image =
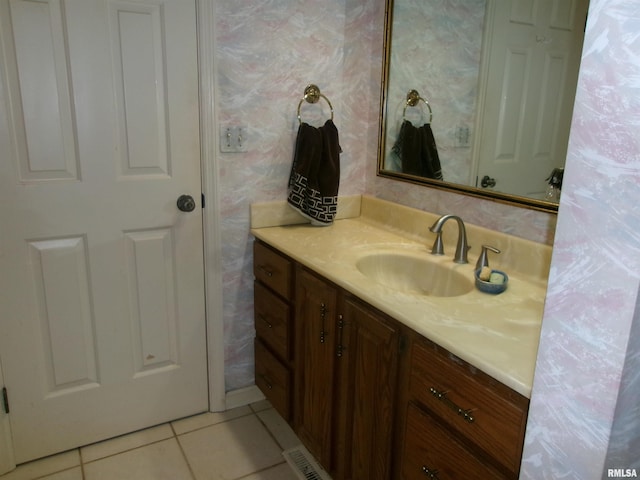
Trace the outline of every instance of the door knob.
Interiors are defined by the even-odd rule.
[[[189,195],[181,195],[177,200],[177,206],[179,210],[185,212],[189,212],[193,211],[196,207],[196,203],[193,197]]]
[[[481,183],[482,188],[495,187],[496,183],[495,179],[490,177],[486,175],[482,178]]]

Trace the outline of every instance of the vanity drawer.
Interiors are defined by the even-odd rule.
[[[257,335],[279,355],[285,360],[290,360],[290,341],[289,328],[290,308],[288,304],[282,300],[259,282],[254,282],[254,308],[255,326]]]
[[[292,273],[293,269],[292,262],[260,242],[256,241],[254,244],[254,277],[287,300],[291,299],[292,293]]]
[[[254,344],[255,350],[255,380],[257,385],[281,416],[288,422],[291,418],[291,404],[290,400],[291,392],[291,375],[287,367],[282,364],[262,343],[259,339],[256,339]]]
[[[402,480],[424,480],[428,478],[437,478],[441,480],[457,480],[461,479],[470,480],[504,479],[509,478],[502,475],[475,456],[466,448],[452,437],[434,420],[413,404],[409,404],[405,428],[405,442],[401,466]]]
[[[412,350],[409,389],[410,395],[432,412],[453,429],[486,452],[514,473],[519,472],[527,416],[528,400],[517,393],[459,359],[436,346],[415,341]]]

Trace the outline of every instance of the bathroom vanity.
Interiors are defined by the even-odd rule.
[[[452,262],[454,230],[445,230],[445,256],[429,259],[430,226],[436,216],[364,196],[358,217],[335,221],[333,226],[319,229],[305,225],[254,228],[255,322],[256,383],[334,480],[349,479],[518,478],[545,288],[546,269],[541,263],[550,260],[550,248],[505,235],[490,238],[494,233],[469,225],[470,265],[457,265]],[[383,274],[365,269],[363,259],[375,255],[392,255],[392,264],[405,257],[420,267],[409,276],[419,276],[424,261],[442,264],[428,275],[445,278],[453,268],[455,288],[434,293],[410,290],[386,280],[388,262],[377,265]],[[480,243],[491,241],[504,252],[517,251],[491,261],[510,273],[510,286],[504,294],[493,296],[475,290],[471,281]]]

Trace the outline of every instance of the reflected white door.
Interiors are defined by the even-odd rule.
[[[10,416],[16,460],[21,462],[202,411],[208,407],[204,297],[195,2],[190,0],[0,0],[0,229],[0,349],[11,408]],[[195,197],[198,206],[191,212],[178,211],[175,200],[184,193]]]
[[[478,160],[478,177],[487,175],[496,180],[495,190],[542,199],[547,185],[546,179],[554,167],[562,167],[565,162],[588,5],[588,0],[494,0],[490,20],[492,28],[485,51],[490,52],[483,114],[478,136],[480,144]]]

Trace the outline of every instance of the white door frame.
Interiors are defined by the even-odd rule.
[[[215,412],[242,406],[265,398],[262,392],[254,385],[229,392],[225,391],[224,323],[223,316],[223,297],[221,239],[221,222],[219,206],[218,165],[217,161],[219,128],[216,113],[215,91],[217,74],[215,59],[215,0],[197,0],[198,63],[200,88],[200,124],[202,175],[202,186],[206,199],[206,206],[203,210],[207,334],[207,347],[209,374],[209,401],[210,411]]]
[[[16,467],[15,461],[9,419],[9,414],[5,410],[1,392],[4,385],[1,358],[0,359],[0,476]]]
[[[217,125],[215,111],[215,90],[216,68],[214,58],[214,29],[215,21],[214,14],[215,6],[213,0],[197,0],[198,63],[200,90],[200,123],[202,178],[202,187],[206,202],[203,213],[204,250],[208,364],[209,370],[209,411],[222,411],[226,409],[224,342],[221,244],[218,187],[217,151]]]

